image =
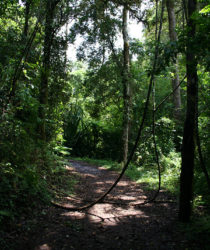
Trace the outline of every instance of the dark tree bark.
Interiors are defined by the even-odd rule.
[[[26,0],[25,3],[25,22],[24,26],[23,35],[24,39],[26,39],[28,35],[29,24],[30,12],[30,8],[31,2],[28,0]]]
[[[174,111],[174,117],[177,124],[179,124],[181,120],[181,104],[180,87],[177,88],[178,85],[179,87],[179,77],[178,68],[177,55],[176,57],[176,61],[174,65],[173,72],[174,76],[172,80],[172,89],[176,89],[177,90],[173,93]],[[176,42],[177,40],[177,35],[175,30],[176,26],[176,21],[174,7],[174,0],[166,0],[166,4],[168,13],[169,29],[169,33],[170,41],[172,42]]]
[[[129,131],[130,127],[131,113],[131,92],[130,71],[130,63],[129,46],[128,25],[128,9],[126,5],[124,5],[123,12],[123,39],[124,43],[123,58],[124,56],[123,65],[123,73],[122,77],[123,89],[124,109],[123,114],[123,135],[122,139],[123,143],[123,155],[122,159],[124,164],[127,160],[128,152]]]
[[[51,51],[54,33],[53,25],[54,13],[56,6],[57,5],[59,1],[51,0],[47,0],[46,3],[46,9],[45,26],[44,39],[43,58],[40,87],[40,94],[39,99],[40,103],[39,112],[39,116],[41,121],[39,127],[39,131],[40,139],[44,141],[46,141],[46,117],[48,101],[48,85],[50,70],[50,65]]]
[[[186,60],[187,82],[187,107],[185,123],[184,128],[182,151],[182,161],[180,181],[180,193],[179,216],[179,220],[183,222],[189,222],[191,215],[192,211],[193,191],[194,162],[195,150],[196,117],[197,105],[198,86],[197,67],[196,54],[192,42],[194,38],[195,34],[195,24],[191,17],[193,13],[196,9],[196,0],[188,0],[188,17],[189,15],[188,24],[188,37],[186,47]]]

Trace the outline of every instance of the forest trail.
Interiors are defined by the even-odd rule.
[[[138,204],[152,197],[153,192],[145,190],[145,185],[141,184],[137,184],[124,176],[115,189],[109,194],[104,203],[97,204],[86,211],[78,212],[66,211],[68,210],[53,207],[49,207],[40,217],[38,223],[38,228],[31,232],[19,249],[47,250],[90,249],[124,249],[128,250],[145,249],[164,249],[168,250],[177,249],[182,249],[176,230],[177,210],[176,203],[163,202],[172,198],[167,193],[162,191],[158,199],[159,202],[147,204],[143,206],[135,206]],[[71,206],[80,206],[86,204],[100,196],[103,192],[107,190],[117,177],[117,173],[113,171],[109,171],[102,167],[94,166],[84,162],[75,161],[71,160],[69,166],[66,166],[70,176],[76,175],[79,180],[76,186],[76,195],[62,198],[62,202],[66,207]]]

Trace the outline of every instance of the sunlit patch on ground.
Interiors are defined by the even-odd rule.
[[[52,248],[47,245],[49,244],[43,244],[43,245],[36,247],[35,250],[51,250]]]

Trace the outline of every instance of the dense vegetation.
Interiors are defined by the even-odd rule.
[[[189,221],[191,214],[192,199],[196,206],[207,206],[210,200],[209,193],[210,184],[208,174],[210,170],[209,158],[210,154],[210,100],[209,75],[210,59],[209,54],[210,8],[209,1],[199,0],[197,4],[195,0],[181,1],[155,1],[131,1],[121,0],[105,1],[31,0],[17,1],[5,0],[0,2],[0,223],[6,227],[20,214],[32,209],[42,202],[49,202],[53,195],[53,186],[57,183],[64,170],[64,160],[70,156],[111,160],[119,163],[118,170],[125,163],[133,147],[145,111],[147,111],[141,137],[127,172],[136,180],[152,182],[157,174],[156,162],[158,157],[164,188],[179,194],[179,178],[181,171],[180,220]],[[131,19],[144,24],[143,36],[142,40],[130,38],[128,30],[128,11]],[[77,41],[79,36],[83,40],[77,48],[77,60],[73,60],[69,55],[73,44]],[[147,104],[147,93],[150,85],[152,97]],[[166,96],[169,97],[159,106]]]

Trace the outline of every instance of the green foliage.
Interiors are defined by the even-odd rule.
[[[62,132],[62,114],[65,104],[68,100],[71,93],[71,88],[68,83],[68,79],[66,67],[67,61],[65,56],[66,40],[63,36],[58,34],[59,27],[64,20],[68,16],[67,9],[65,9],[65,15],[59,16],[59,10],[56,11],[55,29],[55,36],[52,43],[51,60],[51,68],[49,80],[48,99],[48,104],[45,113],[47,142],[41,141],[38,135],[38,129],[43,120],[39,118],[40,108],[40,84],[43,58],[42,58],[44,34],[43,24],[39,22],[39,32],[36,33],[32,42],[31,37],[38,16],[42,14],[40,7],[40,1],[32,0],[30,4],[28,24],[25,9],[25,2],[20,6],[19,1],[1,1],[0,8],[0,115],[0,194],[0,224],[5,224],[5,229],[15,219],[23,213],[27,213],[31,209],[33,209],[42,202],[49,202],[51,195],[49,189],[52,179],[56,179],[54,175],[56,167],[61,168],[64,164],[60,159],[58,155],[66,156],[69,155],[69,150],[63,146],[57,138]],[[27,27],[27,38],[23,35]],[[11,97],[11,90],[15,91]],[[16,75],[18,79],[14,82]]]
[[[66,157],[70,155],[70,150],[72,150],[67,147],[60,145],[58,147],[57,145],[54,149],[55,153],[64,157]]]
[[[175,151],[174,138],[175,126],[173,121],[168,118],[164,117],[163,117],[156,121],[155,129],[155,133],[158,152],[161,157],[167,157],[171,152]],[[154,164],[155,161],[154,144],[152,132],[152,128],[151,126],[144,128],[142,139],[141,139],[135,154],[135,161],[137,164],[144,165],[148,165]]]
[[[210,13],[210,5],[205,6],[201,11],[200,9],[199,13],[203,14],[207,14]]]
[[[10,163],[0,164],[0,175],[1,173],[0,182],[0,188],[1,192],[0,201],[0,218],[2,225],[5,224],[5,226],[18,215],[24,212],[27,212],[29,208],[34,208],[37,204],[37,202],[44,201],[49,201],[50,197],[47,188],[45,180],[39,179],[41,178],[37,171],[35,166],[28,166],[20,170],[16,167],[13,167]]]
[[[188,244],[189,249],[198,249],[203,248],[201,249],[207,250],[209,249],[210,239],[209,240],[210,226],[210,216],[208,215],[206,215],[201,212],[197,212],[197,213],[193,218],[193,219],[188,225],[184,224],[180,224],[179,226],[179,230],[185,235],[185,237],[189,243]],[[199,243],[198,243],[196,239],[199,239]]]
[[[72,148],[72,154],[76,156],[84,156],[95,157],[97,156],[103,158],[110,158],[117,159],[119,153],[119,149],[118,147],[119,143],[119,139],[120,135],[118,130],[116,129],[107,128],[105,124],[97,122],[93,119],[86,119],[82,117],[77,116],[69,111],[69,113],[66,117],[64,123],[64,138],[68,147]],[[110,147],[110,141],[112,141],[112,147]]]
[[[40,106],[41,87],[41,76],[43,72],[45,33],[45,22],[40,21],[38,30],[30,47],[27,52],[27,56],[23,53],[35,26],[38,16],[45,16],[46,9],[41,10],[42,2],[35,0],[31,1],[28,24],[28,38],[23,35],[26,23],[25,0],[21,7],[18,0],[5,0],[0,2],[0,163],[0,223],[6,226],[23,212],[36,206],[40,201],[48,202],[51,196],[73,193],[73,187],[77,182],[76,178],[68,176],[63,158],[73,156],[101,158],[94,164],[99,164],[115,170],[120,170],[122,166],[114,161],[119,160],[122,148],[123,98],[122,68],[123,64],[123,54],[116,42],[122,29],[121,10],[113,1],[59,1],[54,13],[52,24],[53,34],[48,41],[52,42],[49,52],[49,68],[46,75],[48,84],[44,89],[46,96],[46,104]],[[144,108],[147,91],[152,69],[156,44],[154,40],[154,32],[156,19],[154,8],[149,5],[146,8],[146,17],[151,31],[145,26],[145,41],[134,39],[130,42],[131,72],[130,79],[133,93],[129,151],[134,143]],[[198,71],[199,81],[199,129],[202,151],[208,172],[210,172],[209,157],[210,153],[209,112],[210,101],[209,84],[210,79],[209,74],[210,59],[209,54],[209,32],[210,28],[209,9],[209,3],[201,1],[201,10],[193,15],[193,19],[197,24],[195,40],[191,41],[199,63]],[[172,98],[167,101],[156,114],[156,138],[161,167],[163,188],[177,194],[180,169],[180,148],[183,123],[180,120],[180,128],[174,120]],[[180,80],[185,74],[185,52],[188,31],[182,17],[180,1],[176,7],[178,42],[169,42],[167,31],[167,24],[165,16],[163,22],[163,33],[159,47],[159,53],[155,75],[155,101],[157,106],[171,91],[171,79],[173,75],[174,60],[177,53],[180,72]],[[157,170],[154,154],[154,142],[151,134],[152,128],[152,103],[150,103],[147,117],[141,139],[132,162],[126,174],[135,181],[147,183],[152,188],[156,188],[158,183]],[[209,202],[207,186],[197,158],[194,183],[195,193],[195,206],[204,205]],[[69,42],[73,42],[77,35],[82,36],[83,41],[78,52],[79,57],[86,61],[73,63],[68,61],[66,51]],[[38,134],[40,125],[45,122],[46,142],[41,141]],[[61,28],[70,17],[75,17],[74,22],[66,34]],[[10,97],[13,79],[18,68],[18,77],[14,91],[14,96]],[[182,86],[183,115],[185,113],[186,87]],[[44,117],[40,118],[40,111],[43,107],[45,111]],[[101,159],[112,159],[107,161]]]

